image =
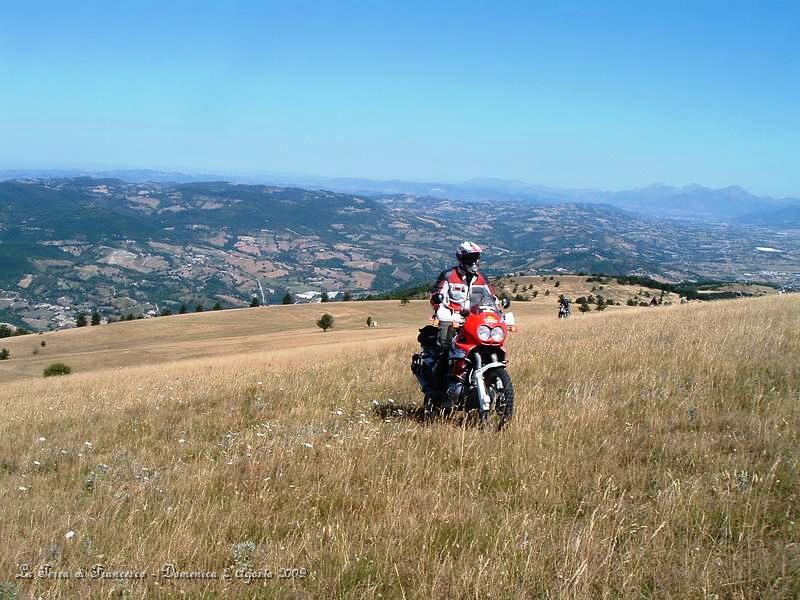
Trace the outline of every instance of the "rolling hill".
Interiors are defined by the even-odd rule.
[[[427,300],[413,300],[404,307],[397,299],[384,301],[319,303],[210,311],[126,322],[0,339],[0,346],[11,351],[12,360],[0,362],[0,377],[6,381],[41,377],[44,367],[54,362],[66,362],[77,373],[154,364],[163,364],[212,355],[224,357],[251,352],[291,355],[334,343],[354,347],[369,341],[415,336],[418,328],[427,323],[432,308]],[[526,322],[550,321],[557,315],[558,297],[562,293],[574,302],[577,298],[597,295],[616,303],[606,311],[630,310],[627,300],[648,303],[653,297],[661,298],[661,291],[641,285],[622,285],[612,279],[601,282],[585,277],[562,275],[552,279],[540,277],[501,278],[495,282],[496,291],[521,300],[512,302],[511,309]],[[336,318],[335,328],[324,336],[314,323],[325,311]],[[771,287],[739,286],[748,295],[767,295],[777,293]],[[680,296],[667,292],[663,298],[666,305],[679,304]],[[376,328],[368,329],[365,322],[369,316],[379,323]],[[578,306],[573,306],[574,315],[578,316]]]
[[[738,226],[657,219],[598,204],[535,205],[520,201],[476,201],[468,203],[433,197],[398,194],[367,196],[316,190],[218,182],[192,182],[181,184],[137,183],[85,178],[5,181],[0,186],[0,320],[40,330],[70,325],[78,311],[98,311],[105,315],[136,314],[188,304],[246,306],[254,294],[266,302],[279,302],[285,292],[328,291],[376,292],[431,280],[451,261],[452,249],[464,238],[480,240],[486,247],[485,268],[489,273],[578,271],[652,275],[670,279],[744,279],[789,283],[800,273],[800,236],[756,224]]]

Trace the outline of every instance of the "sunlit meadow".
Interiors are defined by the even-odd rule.
[[[295,354],[245,354],[9,383],[0,391],[0,595],[63,597],[87,596],[143,598],[158,595],[273,597],[439,598],[622,597],[792,598],[800,596],[800,297],[784,296],[586,315],[523,326],[512,342],[511,369],[518,407],[511,426],[500,434],[484,432],[459,418],[427,425],[418,420],[419,393],[408,367],[414,337],[305,349]],[[86,579],[16,578],[22,564],[72,574],[84,568]],[[110,572],[145,571],[146,579],[93,579],[87,574],[96,563]],[[185,572],[217,573],[218,579],[178,579],[161,576],[165,563]]]

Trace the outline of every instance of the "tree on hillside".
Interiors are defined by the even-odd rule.
[[[0,350],[0,360],[9,360],[10,358],[10,352],[7,348],[3,348],[1,349]]]
[[[532,293],[532,297],[534,298],[538,297],[539,292],[537,291],[539,290],[533,290]]]
[[[198,303],[195,309],[195,312],[200,313],[198,312],[203,312],[204,308],[202,303]]]
[[[319,327],[325,332],[334,326],[335,319],[331,314],[325,313],[316,323],[318,327]]]
[[[345,291],[342,298],[343,301],[352,301],[353,298],[351,292],[349,291]]]
[[[15,334],[11,327],[8,326],[4,324],[0,324],[0,338],[4,338],[11,337]]]
[[[258,297],[257,296],[253,296],[251,300],[250,305],[251,308],[258,307],[260,306],[260,301]]]
[[[76,320],[76,327],[83,327],[87,326],[87,319],[85,314],[83,313],[78,313]]]
[[[406,296],[404,296],[400,298],[400,304],[404,306],[409,304],[409,298]]]
[[[330,300],[329,293],[328,295],[327,291],[323,291],[321,295],[321,302],[329,302]]]
[[[554,287],[556,287],[556,288],[560,286],[560,280],[557,280],[556,282],[555,280]]]
[[[99,313],[96,311],[92,313],[91,320],[91,326],[95,326],[100,325],[101,321],[101,317]]]
[[[290,292],[288,291],[287,291],[282,300],[282,304],[286,305],[293,304],[294,302],[293,298]]]
[[[591,310],[589,304],[587,303],[583,303],[579,305],[579,308],[580,312],[585,313]]]
[[[219,301],[217,301],[212,308],[212,311],[218,311],[223,309],[222,305],[221,304]]]
[[[161,311],[160,316],[170,316],[173,314],[171,309],[170,311],[168,308]]]
[[[179,314],[184,314],[187,312],[187,308],[185,304],[180,305]]]

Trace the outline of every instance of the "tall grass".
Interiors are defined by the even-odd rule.
[[[419,395],[408,369],[412,340],[378,341],[344,353],[333,347],[275,359],[255,354],[11,384],[2,391],[0,440],[0,582],[24,596],[66,597],[117,594],[134,599],[159,595],[274,597],[575,597],[796,597],[800,595],[798,522],[800,501],[800,304],[796,298],[784,297],[592,315],[521,331],[512,342],[511,369],[517,394],[517,412],[507,432],[491,435],[455,420],[426,425],[416,419]],[[272,568],[273,580],[180,581],[148,576],[147,581],[14,579],[20,563],[73,572],[100,562],[106,569],[157,572],[167,562],[184,571],[222,571],[224,567]],[[278,579],[280,568],[307,568],[307,577]]]

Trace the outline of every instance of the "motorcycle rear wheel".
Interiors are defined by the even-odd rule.
[[[493,400],[493,410],[481,411],[480,416],[482,426],[487,430],[499,431],[506,425],[513,415],[514,407],[514,390],[510,375],[505,368],[496,368],[487,372],[484,377],[487,392]]]

